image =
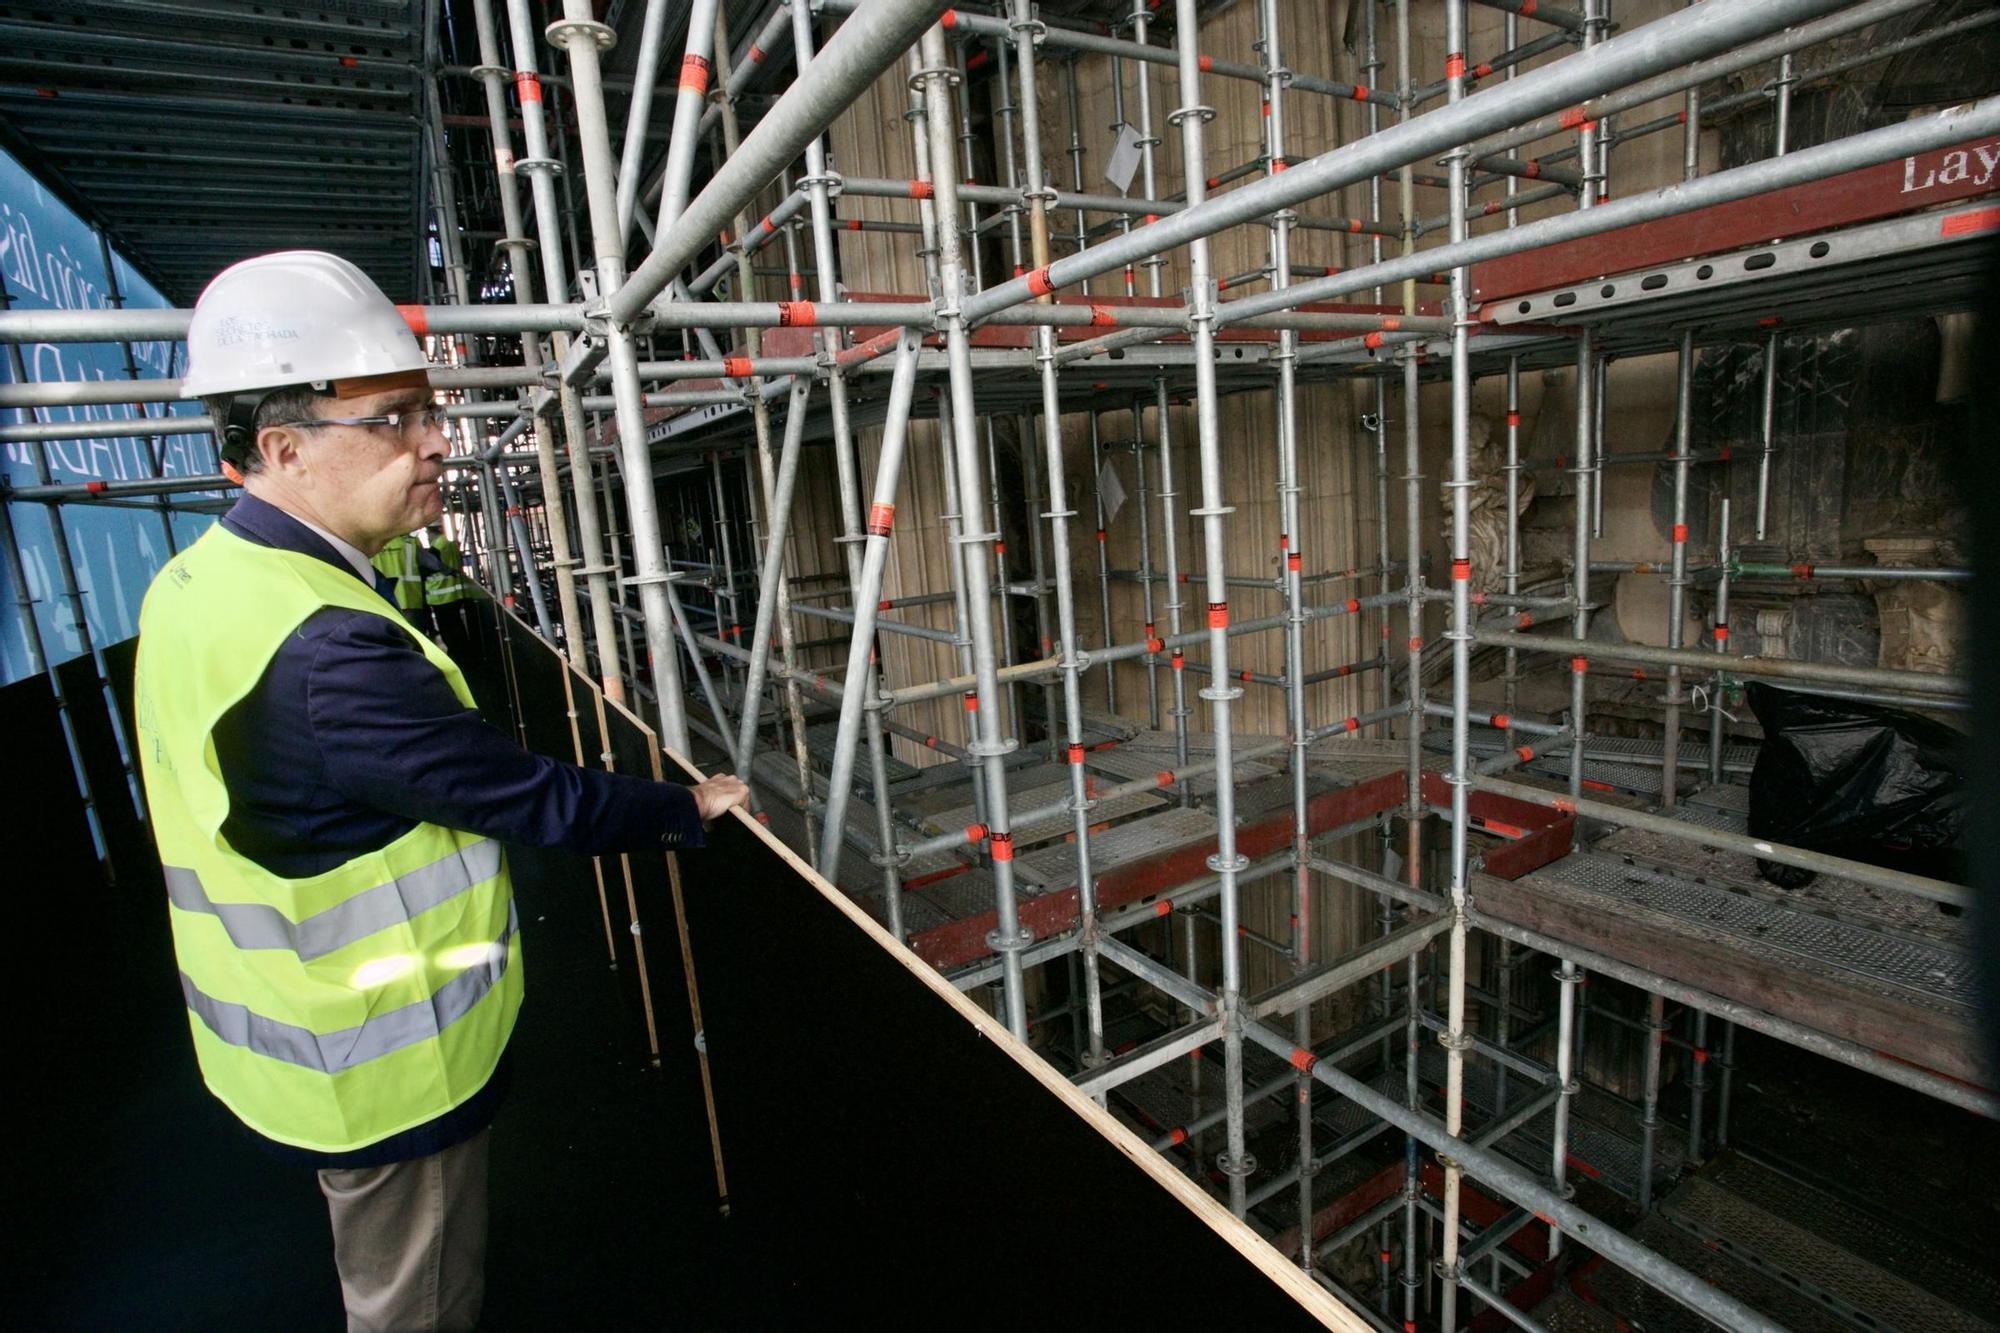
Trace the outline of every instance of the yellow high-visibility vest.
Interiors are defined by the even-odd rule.
[[[404,611],[419,609],[426,604],[424,580],[418,566],[418,543],[411,533],[391,541],[370,562],[376,570],[394,581],[394,596],[397,606]]]
[[[459,548],[455,542],[445,537],[438,537],[431,543],[431,550],[442,567],[441,572],[425,574],[423,586],[426,603],[435,606],[446,605],[478,596],[477,586],[464,574]]]
[[[233,849],[221,831],[230,804],[212,734],[225,713],[253,689],[280,645],[316,609],[339,606],[384,617],[406,632],[469,708],[473,698],[452,659],[352,574],[309,555],[258,546],[216,525],[166,565],[147,591],[140,617],[135,704],[142,773],[166,880],[180,978],[199,1064],[209,1089],[255,1131],[280,1142],[327,1152],[351,1151],[429,1121],[469,1099],[489,1081],[511,1033],[523,994],[520,946],[504,854],[492,839],[423,823],[385,847],[303,880],[275,875]]]

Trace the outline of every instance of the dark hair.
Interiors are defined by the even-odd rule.
[[[211,396],[201,400],[216,425],[215,434],[222,457],[245,476],[261,469],[263,461],[256,444],[257,432],[266,427],[313,417],[315,404],[324,394],[308,385],[294,385],[271,391],[255,404],[248,426],[240,431],[231,431],[232,408],[240,416],[242,403],[255,398],[252,394]]]

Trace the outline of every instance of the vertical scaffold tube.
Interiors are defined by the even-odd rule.
[[[956,471],[955,448],[948,393],[933,388],[938,415],[939,474],[942,506],[941,519],[946,547],[946,568],[951,591],[953,645],[961,677],[974,674],[964,567],[967,551],[960,538],[963,532]],[[926,183],[932,182],[932,153],[926,104],[925,67],[921,49],[910,51],[912,100],[908,117],[912,130],[916,177]],[[958,216],[940,213],[934,191],[918,205],[923,238],[922,256],[928,292],[941,292],[939,236],[944,228],[958,229]],[[967,180],[971,178],[975,135],[971,132],[969,102],[962,68],[953,68],[961,121],[957,138]],[[968,765],[976,822],[987,823],[987,803],[983,765]],[[962,253],[969,254],[975,284],[980,273],[978,247],[963,239],[978,235],[977,205],[966,204],[967,227],[961,234]],[[977,720],[967,719],[967,739],[975,738]]]
[[[1666,642],[1669,649],[1682,649],[1687,584],[1688,501],[1694,348],[1692,329],[1681,331],[1677,368],[1676,417],[1673,472],[1673,518]],[[1660,805],[1670,809],[1678,803],[1679,759],[1683,695],[1680,666],[1669,665],[1664,699],[1662,771]]]
[[[1638,1204],[1642,1212],[1650,1209],[1653,1195],[1653,1180],[1663,1048],[1667,1027],[1664,1017],[1664,998],[1656,993],[1648,996],[1647,1018],[1645,1027],[1641,1127],[1642,1134],[1638,1188]]]
[[[1074,589],[1068,525],[1076,513],[1068,508],[1054,327],[1043,325],[1036,328],[1035,355],[1041,389],[1041,421],[1050,509],[1046,514],[1055,584],[1056,626],[1073,819],[1087,1039],[1084,1063],[1091,1067],[1104,1059],[1102,1003],[1096,942],[1096,898],[1090,851],[1091,801],[1084,756],[1081,690],[1082,660],[1077,651]],[[1038,266],[1047,266],[1049,255],[1047,208],[1055,193],[1045,186],[1041,155],[1034,35],[1040,24],[1033,18],[1028,0],[1012,0],[1012,24],[1017,44],[1026,191],[1031,204],[1030,227]],[[1032,477],[1029,442],[1023,441],[1024,470]],[[1038,540],[1035,578],[1039,586],[1043,576]],[[1041,524],[1031,512],[1032,531],[1039,536]],[[1037,587],[1038,618],[1046,603]],[[1056,723],[1052,712],[1046,722],[1053,737]]]
[[[637,359],[630,328],[610,322],[604,336],[608,348],[636,576],[660,724],[660,743],[685,754],[689,748],[675,634],[663,583],[670,577],[660,530]],[[601,43],[610,30],[594,20],[590,0],[564,0],[564,20],[550,26],[549,39],[568,53],[596,265],[601,291],[617,291],[626,278],[624,248],[616,214],[612,158],[602,90],[600,58]],[[532,40],[525,0],[509,0],[518,57],[524,36]]]
[[[1463,1126],[1464,1052],[1471,1043],[1465,1031],[1467,930],[1466,909],[1470,766],[1469,751],[1472,615],[1470,588],[1470,428],[1472,381],[1469,340],[1472,323],[1468,270],[1461,265],[1450,270],[1448,302],[1452,324],[1450,398],[1450,478],[1447,484],[1452,516],[1451,563],[1452,746],[1451,754],[1450,927],[1446,984],[1446,1031],[1440,1036],[1446,1052],[1445,1131],[1456,1139]],[[1444,1171],[1441,1255],[1441,1328],[1457,1329],[1459,1222],[1462,1169],[1456,1160],[1442,1154]],[[1445,0],[1447,104],[1457,104],[1465,95],[1466,53],[1466,0]],[[1453,244],[1467,237],[1467,155],[1461,148],[1448,155],[1449,235]]]
[[[1158,469],[1167,617],[1170,637],[1181,635],[1183,602],[1178,548],[1179,528],[1175,502],[1179,499],[1174,480],[1168,400],[1165,378],[1154,379],[1156,418],[1155,450]],[[1135,66],[1142,191],[1146,199],[1159,198],[1155,150],[1162,141],[1154,132],[1151,65],[1142,63]],[[1176,764],[1182,768],[1188,764],[1186,683],[1183,653],[1176,648],[1170,658],[1172,701],[1170,710],[1176,741]],[[1157,298],[1163,293],[1162,272],[1167,260],[1157,252],[1139,261],[1146,268],[1148,295]],[[1148,0],[1133,0],[1132,21],[1135,42],[1147,44],[1150,15]],[[1157,654],[1149,655],[1147,682],[1151,725],[1158,730]],[[1135,412],[1135,457],[1143,477],[1145,464],[1140,414]],[[1150,575],[1150,544],[1142,540],[1142,552]],[[1147,620],[1151,624],[1156,609],[1148,603]],[[1143,220],[1149,224],[1157,219],[1148,214]]]
[[[1766,336],[1764,348],[1761,411],[1761,444],[1757,474],[1754,537],[1759,542],[1766,540],[1776,424],[1776,395],[1780,350],[1779,334],[1775,329]],[[1774,90],[1773,157],[1783,157],[1788,151],[1791,91],[1793,81],[1793,55],[1788,52],[1781,56],[1779,74]]]
[[[987,942],[1001,957],[1005,1021],[1016,1039],[1026,1040],[1027,1020],[1021,953],[1033,936],[1020,927],[1013,875],[1013,846],[1008,814],[1005,756],[1017,747],[999,734],[1000,689],[995,654],[990,566],[984,550],[998,534],[968,530],[958,539],[967,546],[966,588],[974,661],[974,736],[967,751],[985,769],[989,810],[987,829],[995,891],[997,925]],[[977,416],[968,333],[960,305],[966,294],[964,254],[955,226],[939,226],[940,270],[939,317],[946,333],[953,436],[962,520],[970,529],[985,508],[985,477],[976,434]],[[921,37],[933,183],[940,218],[957,218],[959,205],[952,147],[954,114],[948,83],[951,74],[941,27],[933,25]]]
[[[1278,459],[1277,495],[1281,527],[1279,556],[1286,622],[1284,670],[1287,724],[1291,746],[1293,900],[1291,945],[1294,972],[1299,974],[1311,967],[1313,910],[1307,806],[1308,730],[1305,716],[1304,613],[1302,599],[1302,535],[1299,506],[1296,374],[1297,334],[1289,328],[1279,331],[1274,406]],[[1284,64],[1277,0],[1260,0],[1258,12],[1265,80],[1266,171],[1273,175],[1286,169],[1285,92],[1293,74]],[[1301,1242],[1298,1262],[1307,1272],[1313,1269],[1313,1080],[1308,1070],[1299,1072],[1295,1091],[1298,1164],[1297,1202]],[[1269,221],[1271,289],[1282,290],[1291,284],[1290,241],[1295,214],[1282,209]],[[1294,1044],[1309,1051],[1312,1044],[1311,1004],[1294,1010]]]
[[[562,251],[562,233],[544,121],[532,28],[510,11],[510,33],[516,55],[512,81],[519,91],[526,158],[514,158],[505,88],[510,80],[503,65],[490,0],[475,0],[474,12],[481,57],[480,73],[494,146],[508,262],[517,304],[535,301],[535,286],[526,253],[533,246],[541,251],[543,290],[549,301],[567,300],[567,276]],[[558,406],[569,460],[577,514],[577,538],[591,606],[593,637],[599,660],[599,679],[608,698],[622,703],[626,695],[619,666],[615,601],[603,553],[603,539],[592,478],[589,435],[576,391],[565,383],[558,385]],[[570,617],[576,612],[575,563],[564,549],[557,567],[558,599],[563,611],[566,636],[574,630]],[[538,241],[527,237],[519,199],[517,172],[529,171]],[[542,474],[545,492],[556,473],[548,427],[536,422],[537,461],[549,457]],[[569,334],[557,333],[549,341],[560,366],[570,347]],[[524,359],[540,368],[540,347],[523,336]],[[580,633],[570,642],[570,653],[582,666],[588,659]]]
[[[1731,500],[1726,496],[1719,502],[1717,560],[1721,573],[1716,590],[1711,638],[1713,649],[1720,657],[1728,654],[1731,541]],[[1720,666],[1710,677],[1710,720],[1708,768],[1710,783],[1719,783],[1722,779],[1723,754],[1726,735],[1724,705],[1729,678]]]
[[[1219,878],[1221,984],[1216,996],[1223,1027],[1226,1149],[1219,1165],[1227,1178],[1230,1209],[1240,1217],[1246,1210],[1246,1179],[1256,1166],[1246,1150],[1243,1114],[1241,980],[1237,875],[1248,863],[1236,850],[1231,703],[1243,693],[1230,685],[1225,517],[1233,510],[1225,504],[1215,360],[1215,288],[1207,238],[1199,238],[1188,245],[1190,292],[1189,317],[1195,364],[1197,437],[1202,505],[1189,513],[1202,519],[1210,684],[1199,692],[1209,704],[1213,735],[1217,851],[1208,863]],[[1205,124],[1216,113],[1201,102],[1198,0],[1175,0],[1180,103],[1169,119],[1179,127],[1189,206],[1199,205],[1206,197]]]

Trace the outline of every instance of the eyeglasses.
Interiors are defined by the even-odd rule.
[[[310,418],[274,424],[279,426],[307,428],[333,426],[373,427],[382,426],[398,429],[406,440],[420,440],[431,432],[441,430],[448,416],[445,407],[433,405],[417,410],[360,417],[326,418]]]

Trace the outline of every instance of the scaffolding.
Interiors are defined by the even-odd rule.
[[[1927,9],[1928,0],[1716,0],[1619,27],[1609,0],[1563,9],[1506,1],[1355,4],[1337,70],[1295,71],[1289,6],[1256,0],[1250,50],[1209,50],[1197,0],[1057,17],[1023,1],[948,9],[929,0],[647,7],[622,128],[608,115],[604,61],[617,40],[590,3],[474,0],[476,65],[432,61],[422,91],[420,200],[438,255],[406,317],[431,349],[454,432],[447,511],[482,582],[615,703],[647,712],[664,744],[749,777],[763,817],[962,989],[984,993],[1017,1039],[1069,1025],[1075,1081],[1094,1097],[1193,1095],[1155,1119],[1156,1148],[1186,1157],[1239,1217],[1289,1193],[1296,1220],[1265,1231],[1369,1326],[1456,1329],[1478,1308],[1553,1329],[1507,1300],[1517,1237],[1540,1229],[1545,1260],[1576,1243],[1725,1329],[1780,1326],[1676,1257],[1573,1201],[1586,1016],[1635,1024],[1645,1051],[1635,1198],[1727,1136],[1734,1028],[1747,1027],[1991,1118],[2000,1104],[1970,1052],[1961,955],[1942,916],[1880,958],[1865,923],[1811,936],[1747,863],[1792,865],[1891,904],[1964,907],[1963,886],[1749,837],[1727,701],[1754,679],[1937,710],[1964,707],[1966,682],[1948,674],[1731,651],[1730,596],[1774,579],[1960,581],[1967,571],[1742,559],[1772,529],[1781,331],[1965,308],[1997,215],[1991,166],[1912,194],[1906,183],[2000,132],[2000,99],[1977,100],[1802,147],[1788,141],[1797,89],[1992,22],[1979,12],[1859,49],[1844,40]],[[166,505],[228,489],[223,475],[68,484],[48,473],[46,445],[110,429],[57,410],[176,402],[175,381],[30,382],[22,344],[180,338],[188,310],[0,311],[14,370],[0,437],[36,448],[42,472],[10,502]],[[1658,939],[1721,928],[1817,977],[1832,1006],[1869,967],[1917,998],[1850,1030],[1629,954],[1617,936],[1643,912]],[[1704,347],[1760,346],[1761,444],[1748,459],[1696,450],[1692,393]],[[1655,353],[1675,358],[1672,448],[1612,451],[1603,434],[1610,361]],[[1597,559],[1610,467],[1664,468],[1672,538],[1644,561]],[[1328,1228],[1333,1166],[1387,1129],[1405,1137],[1393,1189]],[[827,134],[860,98],[899,128],[899,176],[837,172]],[[1269,450],[1277,539],[1270,572],[1249,573],[1231,527],[1250,450]],[[1479,383],[1503,394],[1498,553],[1473,549]],[[1334,450],[1373,476],[1351,507],[1350,567],[1315,566],[1326,511],[1306,512]],[[1664,631],[1655,645],[1592,632],[1607,580],[1665,577]],[[936,423],[923,587],[893,563],[922,423]],[[1529,484],[1567,485],[1567,551],[1531,580],[1521,521]],[[922,292],[854,291],[847,234],[914,249]],[[1704,171],[1703,118],[1768,105],[1769,153]],[[1539,458],[1523,429],[1523,375],[1566,373],[1562,455]],[[1658,679],[1643,705],[1657,740],[1592,730],[1593,681]],[[1526,1055],[1516,980],[1533,952],[1555,962],[1549,1062]],[[1426,557],[1425,388],[1443,392],[1444,569]],[[1679,137],[1676,180],[1613,192],[1613,172],[1652,136]],[[1105,194],[1086,191],[1084,76],[1112,111]],[[1687,1131],[1662,1133],[1662,1051],[1692,1055]],[[1121,1043],[1105,1001],[1143,989],[1172,1021]],[[1340,1281],[1321,1262],[1368,1236],[1380,1252],[1374,1292]],[[1697,467],[1741,473],[1748,512],[1696,502]],[[1313,385],[1343,386],[1360,424],[1336,432],[1301,401]],[[1592,1007],[1590,975],[1647,992],[1643,1020]],[[500,215],[490,273],[468,251],[472,195]],[[1953,1060],[1926,1063],[1892,1044],[1914,1009]],[[1242,83],[1258,123],[1231,126],[1204,97]],[[1279,691],[1281,732],[1247,731],[1244,698]],[[1315,1016],[1343,993],[1373,1015],[1336,1034]],[[1262,254],[1248,272],[1224,273],[1213,243],[1230,236]],[[1253,1158],[1289,1104],[1289,1167]],[[1232,435],[1224,405],[1255,398],[1269,431]],[[1473,50],[1481,10],[1504,11],[1495,53]],[[1124,511],[1134,563],[1120,568],[1107,534]],[[1523,706],[1566,669],[1566,707]],[[1321,956],[1328,911],[1344,920],[1348,947]],[[1472,1185],[1505,1211],[1469,1221]]]

